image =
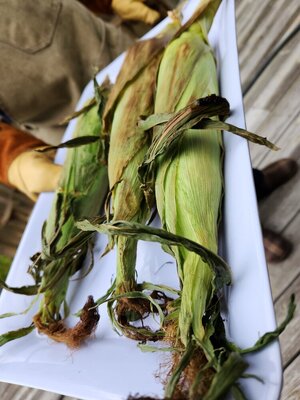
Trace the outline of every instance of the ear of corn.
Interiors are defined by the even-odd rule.
[[[137,127],[137,120],[140,115],[150,115],[153,111],[153,101],[155,78],[154,78],[158,63],[158,59],[154,59],[151,65],[139,75],[125,88],[116,105],[112,122],[110,134],[110,147],[108,156],[110,189],[112,190],[112,211],[114,220],[119,219],[137,221],[144,221],[148,214],[147,210],[143,205],[143,193],[140,188],[140,184],[136,172],[137,166],[141,163],[151,141],[150,135],[144,132]],[[137,241],[125,238],[117,238],[117,262],[116,293],[123,293],[133,290],[136,286],[135,279],[136,243]],[[124,62],[124,68],[130,68],[130,63]],[[133,48],[132,51],[137,49]]]
[[[145,72],[138,76],[126,89],[116,107],[110,135],[109,166],[109,175],[110,187],[112,190],[112,209],[114,221],[118,219],[133,221],[143,221],[147,218],[148,212],[143,203],[144,199],[136,172],[138,165],[141,163],[151,141],[150,135],[140,130],[137,126],[136,122],[140,114],[148,115],[153,112],[154,77],[158,62],[156,59],[149,68],[145,69]],[[117,271],[116,282],[117,286],[116,293],[132,291],[135,287],[136,240],[124,238],[117,238]]]
[[[140,128],[137,123],[140,116],[150,116],[154,111],[154,99],[157,70],[165,44],[178,28],[177,23],[171,23],[160,37],[139,42],[129,49],[115,84],[109,97],[104,114],[105,127],[110,133],[110,145],[108,157],[108,169],[113,221],[120,220],[139,222],[146,222],[150,214],[150,209],[146,204],[144,194],[141,188],[137,173],[138,167],[142,162],[151,142],[152,136]],[[137,243],[136,239],[124,237],[115,238],[117,257],[117,267],[115,287],[114,293],[118,295],[129,293],[137,290],[136,271],[136,255]],[[127,333],[127,319],[143,318],[143,314],[148,312],[144,299],[129,299],[124,296],[118,300],[115,309],[119,326],[121,322],[124,326],[123,333]]]
[[[202,131],[194,130],[186,132],[172,149],[159,157],[156,166],[155,193],[158,211],[164,228],[168,231],[199,243],[216,253],[218,245],[218,224],[223,181],[222,176],[222,140],[219,132],[210,130]],[[209,310],[213,311],[216,291],[215,274],[209,262],[181,247],[172,247],[177,263],[179,276],[182,288],[178,320],[166,326],[166,334],[173,345],[180,342],[185,350],[180,361],[174,357],[170,381],[166,387],[166,396],[171,399],[173,395],[186,395],[195,381],[197,374],[205,364],[201,366],[194,360],[201,359],[196,350],[188,351],[194,340],[201,346],[210,362],[216,357],[210,339],[214,332]],[[155,104],[155,113],[169,113],[178,111],[198,98],[218,93],[218,86],[215,60],[211,49],[207,42],[207,32],[208,20],[204,18],[197,21],[185,32],[168,45],[160,65],[157,82],[157,90]],[[194,390],[194,396],[203,396],[203,391],[207,390],[203,384],[199,384]],[[211,380],[211,373],[204,377],[208,384]],[[153,135],[159,135],[162,131],[156,130]],[[184,379],[181,374],[184,369]]]
[[[181,137],[180,142],[172,152],[161,158],[157,172],[155,190],[158,210],[165,228],[169,231],[198,242],[213,251],[217,252],[217,233],[220,202],[222,190],[221,156],[222,146],[220,135],[217,131],[190,131]],[[155,107],[155,113],[161,113],[178,111],[197,98],[218,93],[217,77],[214,57],[210,48],[204,41],[201,26],[196,22],[191,28],[170,44],[166,50],[159,69]],[[211,302],[214,291],[214,276],[209,265],[193,254],[188,253],[183,249],[174,250],[178,264],[178,270],[182,285],[182,298],[179,322],[181,340],[185,345],[189,341],[192,332],[202,342],[205,333],[202,321],[205,311]],[[172,95],[166,96],[170,91]],[[172,71],[172,77],[168,71]]]
[[[62,320],[61,309],[64,303],[70,277],[81,268],[89,246],[83,235],[75,225],[76,221],[82,217],[98,215],[108,190],[108,179],[103,140],[101,136],[101,119],[98,113],[103,108],[103,104],[96,104],[85,113],[79,117],[74,135],[78,139],[87,135],[97,137],[98,141],[68,150],[59,186],[56,192],[49,217],[43,228],[43,250],[34,263],[34,270],[42,277],[39,286],[39,292],[42,296],[39,313],[34,317],[34,322],[39,331],[46,334],[55,340],[65,342],[72,347],[77,347],[84,338],[91,334],[99,319],[97,312],[87,310],[77,325],[76,330],[66,329]],[[76,238],[78,242],[82,236],[81,244],[75,246],[67,246]],[[88,319],[94,319],[94,324],[90,324],[90,331],[86,330]],[[88,302],[90,308],[93,304],[91,297]]]
[[[196,20],[189,28],[168,45],[162,58],[158,74],[155,104],[155,113],[162,115],[163,120],[167,114],[182,110],[168,123],[154,127],[154,141],[147,155],[151,163],[156,160],[154,168],[155,194],[158,211],[164,228],[169,232],[199,243],[216,254],[218,246],[218,225],[223,183],[222,172],[222,142],[220,131],[226,125],[211,116],[219,114],[204,115],[201,119],[194,118],[193,123],[201,129],[183,130],[180,119],[189,110],[184,108],[199,98],[218,94],[218,86],[216,66],[213,52],[209,45],[207,35],[215,12],[220,2],[216,1],[211,3],[200,19]],[[178,247],[170,246],[176,258],[181,287],[180,302],[174,302],[174,309],[165,326],[166,340],[172,345],[182,349],[181,358],[178,354],[173,354],[173,364],[170,371],[170,378],[166,386],[165,394],[167,398],[179,397],[194,399],[204,397],[213,398],[220,388],[220,376],[226,376],[227,387],[222,389],[222,396],[246,368],[246,363],[238,358],[234,372],[229,357],[226,362],[226,345],[225,332],[223,326],[217,340],[219,347],[224,346],[224,352],[221,357],[215,349],[215,326],[222,327],[222,322],[219,312],[219,301],[217,296],[218,280],[213,265],[213,260],[206,260],[182,246]],[[145,160],[140,168],[141,176],[145,171]],[[176,128],[182,131],[180,135],[175,136]],[[222,375],[217,375],[222,363]],[[146,185],[151,184],[151,175],[150,182],[143,180]],[[176,146],[172,145],[176,136]]]

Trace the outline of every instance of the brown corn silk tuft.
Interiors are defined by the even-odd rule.
[[[80,315],[80,320],[75,326],[71,328],[67,328],[63,320],[51,322],[47,325],[43,324],[40,314],[38,314],[32,319],[39,333],[47,335],[51,339],[55,341],[65,343],[69,347],[73,349],[79,348],[82,343],[93,334],[97,326],[98,322],[100,318],[97,308],[92,296],[89,296],[88,299],[83,308]]]
[[[143,298],[136,300],[138,299],[125,298],[118,299],[118,303],[116,307],[116,312],[119,317],[119,322],[122,324],[126,324],[128,311],[130,311],[137,315],[139,319],[143,319],[144,316],[149,314],[150,310],[149,309],[149,302],[147,299],[143,299]]]
[[[214,372],[213,369],[209,368],[203,373],[203,378],[201,386],[199,386],[191,398],[189,394],[189,391],[194,382],[198,372],[204,368],[207,363],[206,356],[201,348],[197,348],[194,353],[189,363],[183,372],[176,387],[171,400],[195,400],[203,397],[208,390],[214,376]],[[164,341],[172,348],[177,349],[166,356],[166,359],[162,365],[161,364],[162,370],[157,376],[161,381],[163,385],[167,384],[168,380],[172,375],[180,360],[183,352],[185,348],[178,335],[178,320],[173,319],[173,320],[167,322],[164,327],[164,334],[165,332]]]

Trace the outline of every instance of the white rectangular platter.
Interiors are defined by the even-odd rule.
[[[62,344],[54,343],[35,332],[21,339],[11,342],[0,348],[0,380],[50,391],[86,400],[125,400],[129,394],[136,394],[163,397],[163,386],[155,376],[166,356],[158,353],[143,353],[137,347],[136,343],[116,334],[112,329],[104,305],[100,308],[101,320],[94,337],[79,350],[71,351]],[[275,329],[276,325],[263,247],[247,141],[224,132],[225,152],[225,194],[221,241],[222,253],[232,268],[233,284],[225,294],[228,310],[225,319],[228,336],[241,347],[249,347],[265,332]],[[244,128],[244,119],[236,42],[234,0],[223,0],[210,32],[210,40],[217,58],[221,93],[230,102],[232,113],[229,122]],[[243,379],[241,383],[249,400],[275,400],[279,398],[282,381],[282,374],[279,344],[276,342],[257,354],[247,357],[250,364],[249,372],[263,378],[264,384],[254,379]],[[52,194],[42,194],[38,200],[17,251],[7,282],[14,287],[33,283],[26,273],[32,255],[41,249],[41,227],[50,210]],[[85,279],[71,282],[68,297],[73,314],[80,309],[90,293],[97,299],[105,293],[114,275],[115,253],[111,252],[101,260],[99,256],[106,243],[105,237],[99,237],[95,251],[95,267]],[[160,249],[160,245],[141,242],[138,249],[138,279],[177,286],[174,260]],[[8,312],[22,312],[33,299],[3,291],[0,298],[0,314]],[[28,326],[37,308],[37,303],[29,313],[0,320],[0,333]],[[97,76],[99,84],[107,75],[114,81],[124,58],[123,54]],[[93,94],[93,86],[91,82],[84,91],[78,105],[78,110]],[[197,0],[190,0],[184,10],[185,21],[198,4]],[[154,36],[168,21],[164,20],[145,37]],[[72,121],[66,130],[65,140],[71,137],[76,121]],[[58,153],[57,161],[63,161],[64,151]]]

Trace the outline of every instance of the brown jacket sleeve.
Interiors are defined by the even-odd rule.
[[[44,142],[38,139],[23,131],[19,130],[12,126],[2,122],[0,122],[0,183],[3,183],[9,185],[8,178],[8,171],[9,167],[13,161],[18,155],[27,150],[40,146],[44,146],[46,144]]]

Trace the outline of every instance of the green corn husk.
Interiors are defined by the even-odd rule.
[[[108,158],[108,170],[113,220],[123,220],[137,222],[146,222],[150,214],[150,210],[146,203],[137,174],[138,167],[143,160],[151,142],[151,135],[140,128],[137,123],[140,116],[148,116],[154,113],[154,100],[157,70],[165,44],[178,28],[178,23],[171,23],[159,37],[138,42],[129,49],[115,84],[109,97],[104,114],[104,121],[106,129],[110,132],[110,144]],[[115,287],[113,294],[117,296],[135,291],[139,288],[136,279],[136,260],[137,240],[124,237],[118,237],[114,240],[117,250],[117,261]],[[143,298],[137,299],[130,299],[125,296],[118,299],[115,311],[117,318],[116,324],[128,336],[133,337],[129,322],[131,320],[142,319],[144,315],[149,313],[151,304]]]
[[[158,211],[164,228],[168,231],[199,243],[215,253],[218,247],[218,225],[223,183],[222,170],[222,141],[219,130],[194,130],[186,132],[178,141],[177,146],[173,146],[165,155],[161,155],[156,163],[155,192]],[[188,251],[183,247],[172,247],[177,263],[181,287],[181,298],[178,318],[171,319],[166,326],[166,339],[172,346],[182,348],[182,358],[175,353],[170,379],[166,387],[166,398],[178,397],[195,399],[202,397],[208,389],[214,373],[213,366],[205,368],[208,362],[215,363],[214,349],[210,339],[214,332],[213,317],[217,309],[215,274],[209,262],[205,262],[197,255]],[[161,62],[157,80],[157,90],[155,104],[155,113],[172,113],[180,110],[198,98],[218,94],[218,83],[214,56],[207,39],[207,33],[220,1],[213,1],[204,15],[167,47]],[[205,371],[197,385],[197,375],[204,367]],[[161,134],[161,129],[156,128],[154,136]],[[206,357],[201,356],[204,350]]]
[[[223,118],[229,115],[229,106],[225,99],[217,97],[219,91],[215,61],[212,49],[209,45],[207,35],[220,0],[212,0],[200,18],[196,19],[192,26],[170,43],[163,55],[158,74],[155,104],[155,114],[151,119],[162,119],[156,124],[148,120],[143,123],[154,126],[153,142],[139,170],[146,193],[153,190],[153,180],[155,184],[155,195],[158,212],[164,229],[171,233],[200,244],[216,254],[218,247],[218,227],[223,185],[222,167],[223,155],[222,138],[219,129],[227,129],[248,139],[275,149],[278,149],[267,140],[218,120],[217,116]],[[170,313],[165,320],[165,339],[172,348],[182,349],[173,353],[169,379],[166,385],[165,394],[166,398],[207,399],[220,398],[211,393],[221,393],[220,380],[226,379],[226,384],[222,389],[222,395],[226,394],[248,366],[240,356],[234,357],[228,349],[223,323],[220,315],[218,293],[220,288],[213,258],[206,260],[182,246],[168,246],[176,258],[181,288],[180,301],[176,300],[173,307],[169,306]]]
[[[170,313],[165,320],[165,340],[171,344],[171,349],[176,349],[173,360],[173,366],[170,379],[166,387],[166,398],[182,398],[195,399],[207,392],[208,399],[213,399],[216,393],[223,394],[231,388],[246,368],[246,364],[241,357],[231,356],[231,352],[237,352],[241,355],[249,351],[258,350],[259,342],[254,347],[244,351],[227,342],[219,308],[218,291],[230,283],[229,275],[216,257],[215,251],[205,238],[201,241],[194,239],[189,243],[192,236],[185,225],[181,221],[177,224],[176,216],[184,215],[178,207],[172,216],[171,209],[166,210],[163,216],[166,230],[159,232],[148,227],[127,226],[122,222],[106,229],[124,235],[136,235],[141,239],[158,241],[176,257],[179,268],[179,275],[182,288],[180,298],[169,306]],[[192,192],[193,188],[185,182],[176,188],[176,183],[171,181],[170,187],[164,186],[168,183],[167,174],[173,167],[177,169],[171,177],[175,179],[183,169],[179,162],[186,149],[182,144],[183,139],[195,139],[194,133],[201,139],[201,133],[209,135],[204,137],[209,139],[214,131],[207,131],[208,127],[218,128],[230,125],[214,120],[210,117],[223,117],[229,114],[229,103],[224,99],[214,94],[197,100],[175,113],[166,113],[153,115],[139,124],[146,129],[157,127],[158,133],[150,147],[145,159],[138,170],[146,191],[152,185],[153,173],[156,172],[156,179],[163,172],[163,182],[156,181],[156,189],[161,190],[159,204],[166,208],[176,204],[178,198],[182,201],[182,205],[189,213],[184,222],[190,222],[193,232],[198,232],[192,224],[193,220],[199,224],[196,215],[192,214],[193,209],[200,212],[194,204],[189,205],[193,198],[189,192],[186,200],[176,192],[188,187]],[[232,127],[233,132],[241,135],[251,141],[276,149],[274,145],[265,139],[236,127]],[[212,293],[210,304],[203,304],[204,313],[198,316],[199,305],[191,303],[193,299],[199,300],[206,289],[207,282],[211,283]],[[190,316],[202,324],[194,324],[192,320],[179,319],[182,315],[186,319],[186,304],[189,308]],[[196,251],[195,242],[204,245],[206,255]],[[202,174],[207,164],[210,169],[206,174],[211,173],[211,163],[207,161],[200,170]],[[204,276],[212,277],[211,282],[198,280]],[[168,225],[166,229],[166,221],[173,222],[173,234]],[[198,274],[192,267],[204,269],[204,274]],[[177,227],[186,227],[184,237]],[[265,337],[278,336],[280,329]],[[186,268],[185,261],[191,261],[191,269]],[[204,333],[202,337],[196,330],[198,326]],[[198,297],[188,298],[190,294],[196,294],[199,289]],[[199,155],[203,157],[202,148],[207,152],[206,146],[202,146]],[[217,214],[213,222],[217,231]],[[203,191],[211,186],[204,184]],[[226,384],[220,385],[225,376]],[[210,232],[206,225],[205,235]],[[207,218],[211,218],[209,209]],[[262,339],[263,347],[266,343]],[[189,274],[192,268],[193,275]],[[186,299],[182,296],[187,293]],[[185,176],[189,177],[187,170]],[[206,220],[207,224],[212,221]],[[215,247],[217,242],[215,237]]]
[[[222,140],[218,131],[195,131],[184,135],[174,150],[160,161],[157,169],[155,189],[158,211],[164,227],[169,231],[183,236],[200,243],[212,251],[217,252],[217,236],[220,204],[223,184],[222,171]],[[213,53],[207,42],[205,33],[202,28],[202,21],[197,22],[186,32],[170,44],[165,53],[159,69],[155,107],[155,113],[175,112],[179,110],[198,98],[218,93],[218,86],[216,68]],[[176,255],[179,276],[182,283],[182,300],[179,324],[181,340],[186,345],[190,338],[191,328],[199,342],[204,339],[204,329],[202,323],[203,316],[212,299],[214,291],[214,277],[209,266],[197,257],[179,249]],[[168,79],[170,69],[172,73],[172,78]],[[172,95],[166,96],[170,91]],[[192,287],[189,282],[193,283]]]
[[[144,221],[149,212],[143,205],[143,193],[140,188],[140,183],[136,174],[137,167],[142,161],[151,142],[151,136],[139,129],[136,122],[140,114],[149,115],[153,113],[155,75],[159,60],[155,59],[150,66],[141,73],[124,91],[116,106],[110,132],[110,145],[108,157],[108,169],[110,189],[112,190],[112,211],[114,220],[119,219],[133,221]],[[117,242],[117,262],[116,291],[118,294],[133,290],[136,286],[135,279],[135,269],[136,245],[135,241],[119,239],[118,237]],[[135,57],[127,57],[133,59],[139,55],[136,50],[140,50],[141,46],[137,49],[134,47],[130,50],[137,53]],[[131,68],[131,64],[125,61],[123,65],[123,69]]]
[[[153,198],[145,196],[146,192],[142,192],[137,174],[137,170],[144,157],[151,140],[150,134],[142,131],[136,124],[140,116],[144,117],[153,113],[153,100],[157,68],[166,45],[189,26],[197,16],[201,14],[210,0],[204,0],[191,19],[184,25],[180,27],[180,21],[176,18],[179,13],[174,12],[174,19],[158,37],[152,39],[139,42],[128,51],[122,68],[108,100],[104,115],[105,130],[110,131],[109,170],[109,178],[112,200],[113,221],[122,220],[137,222],[147,222]],[[130,238],[119,237],[115,239],[117,246],[117,270],[115,286],[115,293],[118,295],[130,292],[137,289],[136,274],[135,266],[137,241]],[[125,297],[118,301],[116,311],[119,321],[126,325],[126,320],[141,317],[147,310],[149,303],[142,301],[130,301]],[[122,329],[125,334],[131,335],[126,326]]]
[[[40,273],[39,293],[43,293],[39,311],[32,320],[39,331],[58,341],[64,342],[71,347],[76,347],[93,332],[99,319],[97,311],[89,309],[94,305],[93,299],[89,297],[80,318],[80,322],[73,328],[66,329],[60,310],[65,303],[65,298],[70,277],[80,269],[91,243],[88,236],[78,230],[74,223],[79,219],[86,216],[94,216],[98,215],[103,204],[108,191],[108,176],[104,142],[101,136],[102,128],[101,116],[107,94],[104,88],[102,93],[98,93],[99,102],[79,117],[74,135],[78,142],[84,141],[86,135],[99,139],[90,143],[68,150],[67,155],[58,189],[56,191],[50,214],[44,226],[42,235],[43,247],[42,253],[36,257],[33,269],[36,275]],[[72,245],[74,239],[80,244]]]

